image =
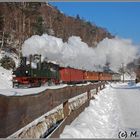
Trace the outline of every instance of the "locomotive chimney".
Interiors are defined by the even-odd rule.
[[[41,55],[39,55],[39,57],[38,68],[40,71],[41,67]]]
[[[21,57],[20,60],[21,58],[21,62],[20,62],[22,66],[26,66],[26,62],[27,58],[25,57]]]
[[[31,58],[29,58],[30,64],[30,69],[32,65],[32,55],[28,56]]]

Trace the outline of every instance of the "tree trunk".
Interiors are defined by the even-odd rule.
[[[3,31],[2,37],[1,50],[1,52],[4,44],[4,38],[5,32]]]

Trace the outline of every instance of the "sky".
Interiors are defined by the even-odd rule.
[[[54,6],[57,6],[58,9],[65,14],[71,16],[76,16],[77,14],[82,18],[95,24],[98,26],[105,28],[112,34],[120,37],[123,38],[131,39],[135,45],[140,45],[140,2],[51,2],[50,4]]]

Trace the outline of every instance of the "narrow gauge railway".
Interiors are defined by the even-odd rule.
[[[117,81],[121,80],[120,75],[121,74],[115,73],[102,72],[88,71],[82,70],[69,67],[61,67],[57,64],[55,64],[51,62],[46,62],[48,61],[41,62],[41,55],[30,55],[29,63],[27,65],[27,58],[25,57],[21,57],[21,59],[20,66],[13,71],[13,87],[38,87],[46,84],[50,85],[55,84],[59,84],[63,83],[68,84],[73,84],[89,82],[106,81]],[[36,67],[35,67],[31,64],[35,64],[34,62],[36,59]]]

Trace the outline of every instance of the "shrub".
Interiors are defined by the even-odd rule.
[[[15,65],[15,64],[14,60],[10,57],[6,56],[4,56],[0,61],[1,66],[6,69],[11,70],[9,69],[14,69]]]

